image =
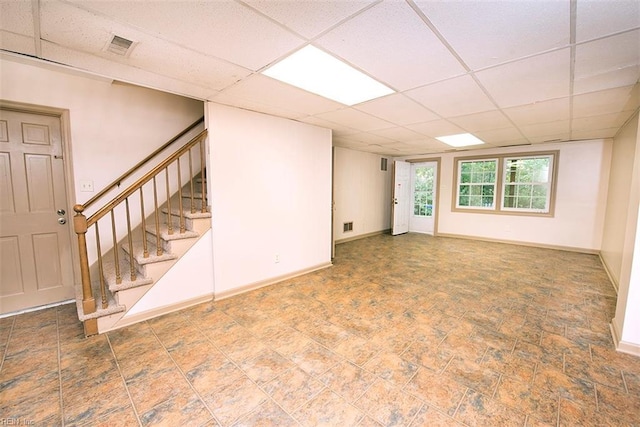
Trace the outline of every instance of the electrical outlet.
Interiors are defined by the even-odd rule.
[[[93,181],[89,180],[82,180],[84,181],[80,181],[80,191],[85,192],[93,192],[94,190],[94,188]]]
[[[275,263],[279,263],[280,262],[280,258],[279,254],[276,254],[275,257]]]

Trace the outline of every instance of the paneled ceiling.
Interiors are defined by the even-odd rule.
[[[333,129],[334,145],[391,156],[402,156],[435,153],[451,149],[434,137],[470,131],[492,147],[612,137],[640,106],[640,0],[446,0],[217,0],[207,1],[185,0],[0,0],[0,49],[63,64],[114,79],[196,98],[284,117]],[[398,93],[348,107],[261,75],[260,71],[308,44],[318,47],[393,88]],[[105,50],[114,34],[135,42],[128,56],[120,56]]]

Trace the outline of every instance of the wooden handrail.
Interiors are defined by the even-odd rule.
[[[130,280],[135,281],[137,277],[135,262],[129,199],[132,194],[139,191],[143,258],[149,257],[147,242],[143,186],[153,179],[153,197],[156,240],[156,255],[161,256],[163,252],[160,236],[160,221],[158,195],[156,177],[162,172],[166,173],[167,193],[167,219],[169,234],[172,230],[171,220],[169,169],[172,164],[176,162],[178,190],[180,234],[185,233],[185,220],[182,208],[181,157],[188,153],[191,207],[191,213],[195,212],[193,208],[194,203],[193,174],[191,150],[199,143],[200,165],[203,180],[201,196],[202,212],[206,212],[206,189],[204,184],[205,152],[204,144],[207,134],[206,128],[196,136],[142,176],[118,195],[87,218],[84,214],[85,209],[103,196],[123,179],[130,176],[138,169],[200,123],[204,119],[200,119],[153,153],[113,183],[84,204],[78,204],[73,207],[75,214],[73,218],[74,230],[77,234],[82,292],[82,310],[85,315],[96,312],[96,297],[93,292],[89,262],[86,233],[91,226],[95,226],[98,263],[99,285],[97,292],[100,296],[102,308],[106,308],[108,304],[107,287],[105,281],[100,232],[98,228],[98,221],[107,214],[111,214],[111,230],[116,284],[123,283],[119,262],[114,209],[124,202],[126,210],[127,237],[128,243]],[[85,331],[87,335],[97,333],[97,322],[85,322]]]
[[[94,203],[112,189],[117,186],[143,165],[153,158],[168,147],[204,121],[204,116],[202,116],[188,127],[175,136],[164,144],[135,165],[111,183],[105,187],[98,193],[83,204],[85,209]]]
[[[143,185],[150,180],[161,171],[167,167],[179,157],[205,138],[207,134],[207,130],[205,129],[188,143],[144,175],[104,206],[87,219],[87,227],[92,225],[126,199]],[[73,208],[76,212],[80,211],[81,212],[86,209],[86,204],[82,205],[77,205]]]

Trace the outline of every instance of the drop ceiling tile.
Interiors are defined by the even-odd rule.
[[[640,77],[640,29],[576,46],[574,93],[582,93],[634,84]]]
[[[212,91],[218,91],[249,75],[250,71],[236,65],[196,52],[117,23],[111,22],[106,18],[66,4],[47,3],[42,6],[42,32],[43,38],[58,45],[94,55],[135,68],[151,70],[155,73],[212,89]],[[128,57],[123,57],[103,50],[110,40],[114,33],[131,40],[135,43]],[[67,24],[79,29],[76,31],[67,31]]]
[[[572,132],[571,136],[572,140],[602,139],[607,138],[613,138],[618,132],[620,128],[612,128],[608,129],[588,130],[580,131],[576,131]]]
[[[569,132],[562,132],[564,133],[559,133],[551,135],[542,136],[538,136],[527,138],[533,144],[551,143],[566,142],[570,140],[571,136]]]
[[[570,49],[561,49],[563,50],[545,54],[489,69],[476,73],[477,77],[499,106],[503,108],[533,103],[544,100],[569,96],[570,83],[569,79],[570,59]]]
[[[495,106],[489,99],[471,76],[465,75],[405,92],[406,95],[420,103],[436,113],[444,117],[458,116],[491,110],[495,109]]]
[[[468,132],[473,132],[496,129],[506,128],[512,126],[510,121],[504,114],[497,110],[496,110],[462,116],[449,118],[448,120],[459,126]]]
[[[577,0],[576,25],[576,41],[581,42],[625,30],[640,27],[640,3],[636,0],[619,0],[613,1],[591,0]]]
[[[399,125],[405,125],[439,119],[438,116],[418,103],[402,94],[394,94],[356,105],[354,108]]]
[[[410,7],[404,2],[391,1],[378,4],[337,27],[318,39],[315,43],[366,72],[375,78],[397,90],[404,90],[465,73],[463,67]]]
[[[571,128],[572,132],[591,131],[601,129],[620,128],[631,116],[635,111],[621,111],[623,112],[595,116],[575,118],[571,121]]]
[[[348,136],[349,139],[357,141],[368,144],[386,144],[393,143],[395,140],[382,136],[381,136],[371,132],[365,132],[361,133],[353,134]]]
[[[419,139],[422,135],[414,131],[401,127],[393,127],[395,128],[384,129],[370,132],[371,133],[391,140],[403,142],[412,140]]]
[[[355,134],[359,132],[358,130],[351,127],[342,125],[337,123],[314,116],[308,116],[298,119],[298,120],[305,123],[324,128],[328,129],[332,129],[334,136],[347,136]]]
[[[36,55],[35,44],[35,38],[1,30],[0,31],[0,49],[7,50],[5,51],[20,53],[34,56]]]
[[[373,0],[326,1],[306,1],[302,2],[290,1],[256,0],[244,0],[245,3],[301,35],[309,39],[313,38],[374,2]]]
[[[474,135],[486,143],[494,145],[515,145],[527,143],[527,140],[517,128],[513,127],[508,128],[475,132]]]
[[[463,133],[466,131],[446,120],[437,120],[424,123],[414,124],[406,127],[410,129],[419,133],[433,138],[437,137]]]
[[[573,96],[573,117],[583,117],[594,116],[630,110],[635,110],[640,104],[639,87],[637,84],[634,86],[628,86]]]
[[[340,138],[333,138],[333,146],[335,146],[352,149],[356,150],[360,150],[362,148],[370,144],[368,144],[357,141],[352,141],[348,139]]]
[[[32,1],[2,1],[0,4],[0,29],[12,33],[25,36],[34,37],[34,26],[32,6]]]
[[[42,52],[43,58],[103,76],[129,83],[197,99],[208,99],[216,93],[214,90],[191,83],[179,80],[105,59],[100,57],[69,49],[54,43],[42,40]]]
[[[72,0],[76,7],[94,11],[147,33],[158,36],[206,54],[220,58],[254,71],[263,67],[304,44],[305,40],[242,4],[231,1],[211,1],[207,2],[193,1],[162,1],[154,2],[152,8],[148,2],[140,1],[104,2],[98,1]],[[82,32],[91,22],[77,22],[66,28],[74,28]],[[59,2],[40,2],[43,9]]]
[[[418,0],[415,2],[470,68],[474,70],[556,48],[563,47],[569,44],[570,7],[568,2],[552,1],[493,1],[489,2],[475,1],[462,1],[456,2],[446,1]]]
[[[131,66],[147,70],[155,70],[159,74],[167,75],[174,78],[208,87],[219,91],[250,75],[251,71],[233,64],[193,51],[185,49],[172,43],[145,35],[137,38],[139,42],[133,50],[126,63]],[[101,52],[100,55],[108,58],[112,55],[107,52]]]
[[[355,129],[365,132],[367,131],[383,129],[393,127],[392,123],[383,120],[352,108],[346,108],[316,115],[317,117]]]
[[[396,149],[388,147],[384,147],[379,145],[371,144],[373,145],[368,145],[359,149],[362,151],[378,154],[391,157],[396,157],[402,154]]]
[[[299,116],[312,115],[329,111],[343,109],[344,105],[327,99],[276,80],[259,74],[254,74],[221,92],[217,99],[225,99],[230,100],[236,97],[254,101],[264,105],[270,105],[285,110],[297,111]]]
[[[550,136],[562,134],[568,134],[570,130],[570,120],[562,120],[558,121],[521,126],[519,128],[527,139],[545,136]],[[557,138],[549,138],[553,140]]]
[[[566,120],[570,118],[570,97],[543,101],[525,105],[503,109],[502,111],[518,126],[558,120]]]

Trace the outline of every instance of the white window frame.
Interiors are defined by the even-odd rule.
[[[454,159],[454,168],[456,172],[453,177],[453,186],[455,190],[455,197],[452,197],[451,208],[453,212],[532,216],[554,217],[559,157],[559,149],[554,151],[509,153],[480,156],[458,157]],[[532,158],[540,158],[545,157],[550,159],[549,165],[546,200],[544,209],[534,209],[504,207],[506,166],[508,160]],[[460,195],[460,186],[462,179],[462,164],[466,162],[480,162],[482,161],[497,161],[496,176],[496,186],[494,190],[494,202],[492,207],[459,205]]]

